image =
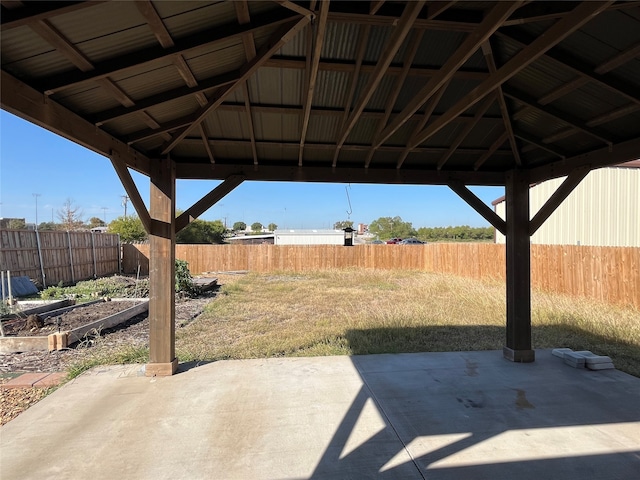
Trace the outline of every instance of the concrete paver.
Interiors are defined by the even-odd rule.
[[[91,370],[61,388],[0,429],[0,478],[47,478],[138,479],[288,479],[385,478],[393,479],[528,478],[632,478],[640,469],[640,380],[616,370],[594,371],[570,368],[548,351],[537,351],[534,364],[514,364],[503,359],[501,352],[493,351],[223,361],[194,367],[168,378],[143,377],[140,366],[103,367]]]

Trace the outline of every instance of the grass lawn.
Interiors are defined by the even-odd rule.
[[[504,344],[505,328],[505,288],[502,284],[420,272],[360,270],[330,270],[310,273],[278,273],[221,276],[222,294],[209,304],[201,316],[176,334],[177,354],[181,362],[284,356],[307,356],[440,351],[501,350]],[[534,292],[532,299],[533,349],[567,347],[611,356],[617,369],[640,377],[640,313],[637,309],[613,306],[578,298]]]

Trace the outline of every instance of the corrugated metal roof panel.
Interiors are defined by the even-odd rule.
[[[245,52],[242,43],[230,43],[224,48],[207,53],[195,52],[185,58],[196,79],[200,81],[208,78],[238,69],[246,62]]]
[[[287,141],[298,141],[300,137],[300,116],[296,115],[257,112],[253,112],[253,117],[256,140]]]
[[[529,108],[526,115],[518,119],[515,123],[519,129],[521,128],[532,135],[538,138],[544,138],[567,128],[567,124],[553,117],[533,108]]]
[[[464,148],[489,148],[493,142],[491,139],[495,139],[505,131],[503,119],[486,119],[480,121],[465,138],[459,147]],[[496,135],[495,132],[499,132]]]
[[[157,105],[148,109],[147,112],[159,123],[168,122],[173,119],[189,115],[196,111],[200,107],[193,95],[188,97],[183,97],[179,99]]]
[[[584,119],[589,120],[614,109],[628,104],[628,100],[609,90],[593,84],[587,84],[573,91],[554,102],[553,106],[566,112],[570,112],[572,116]]]
[[[242,160],[252,164],[253,162],[253,155],[250,143],[244,144],[237,144],[233,146],[222,145],[218,145],[214,142],[211,142],[214,159],[221,162],[225,160]]]
[[[347,138],[346,143],[353,144],[371,144],[373,138],[372,138],[378,123],[376,119],[368,118],[360,118],[351,131]]]
[[[22,62],[29,58],[35,66],[38,64],[38,57],[45,54],[55,51],[47,42],[34,32],[27,25],[2,32],[2,64],[3,68],[9,67],[15,62]]]
[[[313,97],[312,105],[326,107],[340,107],[344,106],[353,74],[341,72],[319,71]],[[357,101],[357,97],[355,97],[353,102]]]
[[[389,97],[395,85],[396,78],[391,76],[383,77],[378,86],[374,91],[369,101],[365,107],[369,109],[380,110],[384,111]],[[355,98],[357,102],[361,94],[361,90]]]
[[[267,145],[261,144],[263,145],[257,145],[257,153],[261,163],[278,162],[283,161],[298,162],[299,146],[287,146]]]
[[[243,112],[216,110],[207,117],[206,125],[210,136],[214,138],[241,139],[249,139],[250,137],[246,120],[246,114]]]
[[[427,30],[424,34],[419,48],[417,52],[413,63],[414,65],[438,67],[444,64],[457,49],[464,40],[467,34],[461,32],[445,31],[435,30]]]
[[[380,26],[372,26],[370,30],[369,38],[365,52],[364,61],[376,63],[388,40],[392,33],[393,29],[388,27]]]
[[[343,60],[350,60],[356,58],[356,53],[359,43],[360,25],[352,23],[338,23],[328,22],[326,28],[325,40],[323,44],[321,57],[322,59]]]
[[[174,38],[179,38],[190,35],[195,32],[208,30],[220,25],[237,23],[237,18],[233,2],[220,2],[209,4],[202,2],[179,2],[153,2],[157,9],[164,18],[164,23]],[[172,11],[164,10],[173,7],[177,10]],[[177,5],[164,5],[174,3]]]
[[[277,55],[302,58],[306,57],[307,51],[307,46],[309,30],[313,27],[309,24],[301,30],[299,34],[295,36],[278,50]]]
[[[301,87],[304,80],[304,71],[295,69],[279,69],[268,67],[262,67],[256,73],[249,81],[250,99],[255,103],[283,105],[296,105],[301,103],[302,91]]]
[[[114,76],[112,79],[117,82],[117,86],[135,101],[178,88],[185,86],[184,80],[180,75],[176,67],[172,64],[167,65],[161,65],[151,70],[139,75],[133,75],[129,71],[127,76]]]
[[[84,113],[84,114],[120,106],[120,104],[110,93],[100,86],[87,85],[64,91],[65,95],[59,95],[55,96],[55,100],[68,108]]]
[[[309,120],[308,129],[306,137],[306,142],[327,143],[334,143],[338,134],[339,122],[339,117],[335,116],[317,115],[311,114]]]

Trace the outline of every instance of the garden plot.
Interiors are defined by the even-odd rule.
[[[148,299],[113,299],[109,301],[99,300],[39,314],[24,316],[3,321],[5,336],[0,338],[0,353],[35,351],[42,350],[46,351],[59,350],[84,339],[88,332],[95,333],[107,328],[111,328],[135,316],[148,310]]]

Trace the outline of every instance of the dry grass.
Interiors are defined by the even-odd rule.
[[[176,345],[180,361],[195,361],[282,356],[304,356],[435,351],[459,351],[501,349],[504,344],[505,322],[504,285],[436,274],[400,271],[348,270],[330,270],[303,274],[279,273],[221,277],[223,292],[195,322],[178,332]],[[532,300],[533,348],[567,347],[611,356],[619,369],[640,377],[640,315],[638,311],[563,296],[535,293]]]

